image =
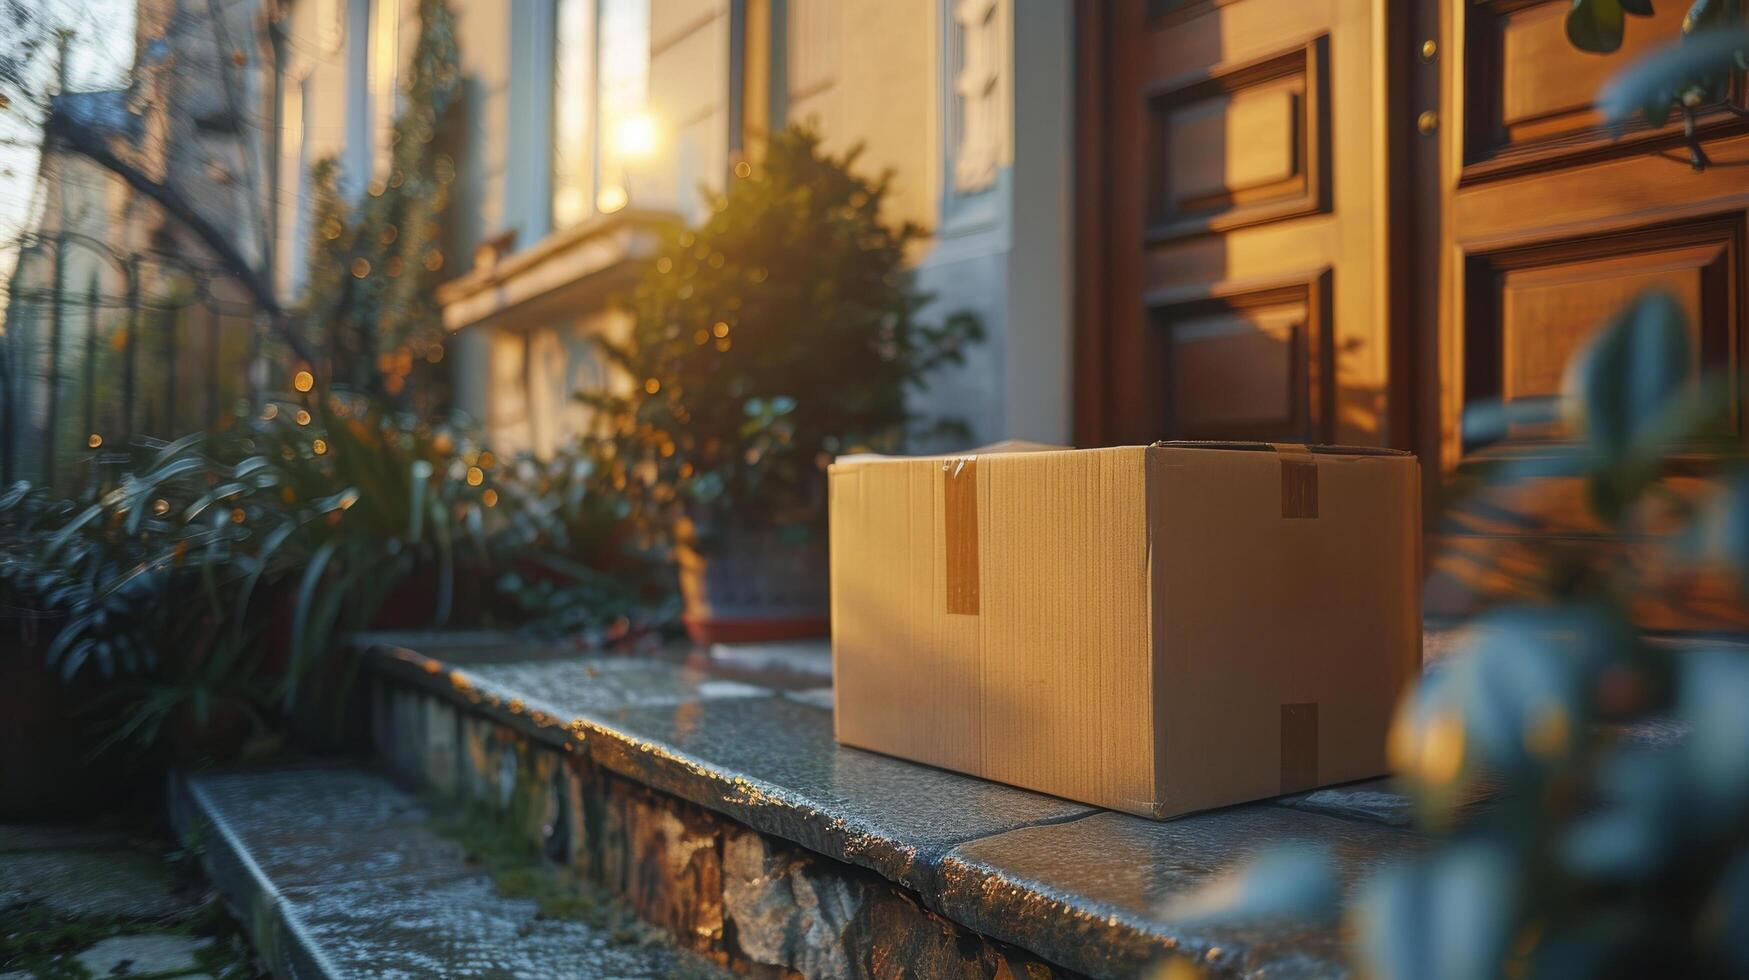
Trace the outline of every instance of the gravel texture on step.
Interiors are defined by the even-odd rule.
[[[418,802],[379,775],[360,768],[330,767],[189,776],[176,781],[175,817],[183,839],[204,850],[207,866],[277,975],[299,977],[709,977],[720,973],[711,963],[674,947],[631,938],[574,919],[542,917],[537,901],[500,895],[487,871],[470,861],[462,846],[436,833]]]

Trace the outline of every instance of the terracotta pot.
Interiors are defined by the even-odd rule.
[[[811,534],[799,541],[788,540],[780,530],[768,528],[731,528],[719,536],[708,551],[701,548],[692,522],[683,519],[676,525],[676,551],[683,606],[682,623],[695,643],[776,641],[826,636],[829,629],[828,554],[819,534]]]

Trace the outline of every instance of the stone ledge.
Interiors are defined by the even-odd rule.
[[[1350,876],[1416,851],[1423,840],[1402,828],[1406,803],[1379,783],[1339,787],[1158,824],[838,745],[832,739],[830,712],[805,699],[663,659],[590,658],[529,651],[523,662],[499,648],[471,663],[477,650],[446,649],[441,660],[404,646],[360,639],[386,689],[408,688],[622,777],[836,861],[867,868],[911,892],[925,907],[975,932],[1009,943],[1068,969],[1103,976],[1126,976],[1167,955],[1186,955],[1234,974],[1343,975],[1340,942],[1332,931],[1281,926],[1265,930],[1189,930],[1159,914],[1166,901],[1206,882],[1260,846],[1287,841],[1334,842]],[[428,772],[430,758],[393,761],[399,771]],[[378,744],[393,747],[414,737],[379,731]]]

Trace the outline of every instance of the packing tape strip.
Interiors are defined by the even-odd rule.
[[[966,457],[945,461],[942,466],[944,498],[946,613],[977,616],[980,611],[980,597],[977,480],[977,457]]]
[[[1317,518],[1319,514],[1319,493],[1317,464],[1311,451],[1304,444],[1271,443],[1271,447],[1279,457],[1281,477],[1281,518]]]
[[[1297,792],[1317,787],[1319,783],[1318,767],[1319,741],[1319,704],[1313,703],[1285,703],[1280,706],[1280,792],[1284,794]]]

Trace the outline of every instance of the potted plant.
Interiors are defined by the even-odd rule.
[[[710,217],[699,226],[668,229],[625,303],[631,319],[625,335],[600,340],[615,383],[578,396],[594,410],[593,430],[585,440],[601,479],[622,497],[624,510],[651,542],[671,544],[678,567],[687,629],[695,641],[758,640],[822,634],[826,626],[825,467],[841,451],[899,449],[916,420],[906,407],[904,391],[941,365],[961,362],[964,346],[981,338],[981,327],[971,314],[954,314],[937,326],[919,318],[929,299],[906,266],[906,251],[925,234],[919,226],[882,220],[891,174],[870,178],[854,171],[859,149],[832,156],[809,128],[794,128],[773,136],[758,164],[740,162],[726,194],[707,193]],[[936,430],[964,428],[945,421]]]

